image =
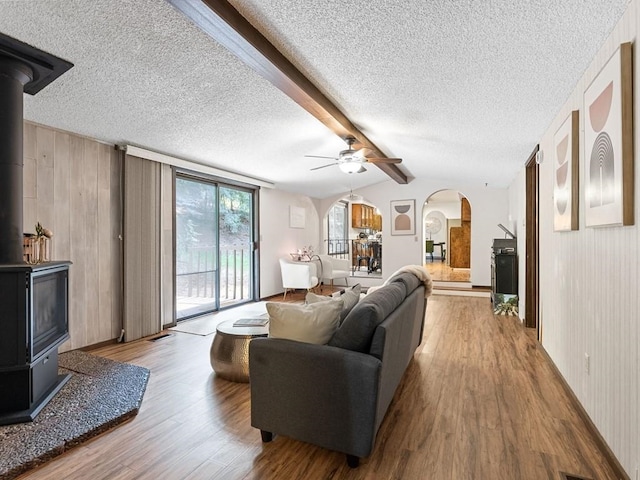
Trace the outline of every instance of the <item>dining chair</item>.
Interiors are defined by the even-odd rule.
[[[353,267],[354,272],[357,265],[358,271],[360,271],[361,264],[364,260],[368,272],[370,267],[372,257],[370,245],[369,243],[365,241],[353,240],[353,246],[355,254],[355,263]]]
[[[432,240],[426,240],[425,243],[425,262],[426,260],[426,254],[430,255],[431,262],[433,262],[434,256],[433,258],[434,248],[434,241]]]

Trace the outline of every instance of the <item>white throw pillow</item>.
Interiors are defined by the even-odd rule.
[[[266,308],[269,315],[269,337],[289,339],[314,344],[325,344],[330,340],[338,326],[343,305],[342,300],[329,302],[321,302],[307,305],[303,305],[286,303],[268,302]]]

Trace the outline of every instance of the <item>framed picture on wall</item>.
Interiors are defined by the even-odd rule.
[[[415,235],[415,200],[399,200],[391,201],[391,235]]]
[[[562,231],[576,230],[579,228],[578,219],[579,186],[578,168],[579,158],[579,111],[573,111],[563,123],[554,135],[554,150],[555,154],[554,171],[554,231]]]
[[[634,168],[633,161],[633,115],[632,92],[632,48],[630,43],[625,43],[619,47],[584,93],[584,107],[585,111],[584,132],[585,223],[587,227],[614,225],[630,225],[634,224],[633,197]]]
[[[291,204],[290,208],[289,223],[290,228],[305,228],[306,220],[305,209],[302,207],[292,206]]]

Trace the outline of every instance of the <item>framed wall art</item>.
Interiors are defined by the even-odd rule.
[[[306,221],[306,212],[304,208],[291,205],[289,213],[289,228],[305,228]]]
[[[554,169],[554,231],[563,231],[577,230],[579,228],[578,215],[579,189],[579,178],[578,174],[579,164],[579,111],[573,111],[563,123],[554,135],[555,158]]]
[[[415,235],[415,200],[395,200],[390,202],[391,204],[391,235]]]
[[[632,52],[631,43],[625,43],[619,47],[584,93],[584,107],[585,111],[584,134],[585,223],[587,227],[618,225],[630,225],[634,224],[633,201],[634,177],[633,153]]]

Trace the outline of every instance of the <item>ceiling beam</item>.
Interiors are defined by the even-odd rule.
[[[373,157],[389,158],[360,131],[353,124],[341,111],[270,42],[254,27],[226,0],[166,0],[193,21],[199,28],[238,57],[243,62],[282,91],[344,140],[351,135],[357,140],[358,148],[366,147],[371,150]],[[399,184],[408,184],[407,176],[394,164],[374,164]]]

